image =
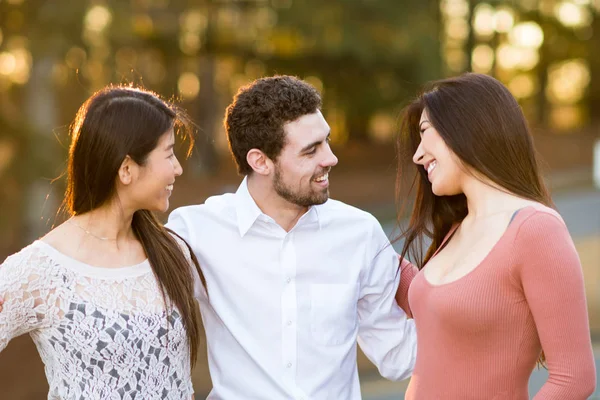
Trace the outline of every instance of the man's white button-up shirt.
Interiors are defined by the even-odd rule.
[[[363,351],[385,377],[396,380],[404,379],[412,373],[416,355],[415,325],[396,304],[394,297],[399,281],[398,258],[377,220],[368,213],[331,199],[321,205],[311,207],[288,233],[259,209],[250,194],[245,178],[236,193],[210,197],[204,204],[179,208],[171,213],[167,226],[185,239],[197,256],[206,279],[208,297],[197,282],[196,289],[207,337],[209,366],[214,388],[207,399],[237,400],[322,399],[361,399],[355,351],[357,340]]]

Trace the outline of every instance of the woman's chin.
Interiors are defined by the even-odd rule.
[[[454,196],[462,193],[461,189],[455,188],[450,188],[439,185],[432,185],[432,191],[434,195],[439,197],[446,196]]]
[[[443,192],[443,188],[440,188],[440,185],[439,185],[434,182],[433,181],[431,187],[432,193],[436,196],[443,196],[444,194]]]
[[[161,207],[160,212],[164,212],[163,213],[168,211],[169,209],[169,205],[170,207],[169,201],[167,201],[166,204],[165,204]]]
[[[451,195],[450,190],[444,185],[437,181],[433,181],[431,186],[433,194],[438,197],[443,196],[447,196]]]
[[[168,211],[170,206],[170,204],[168,200],[166,201],[161,203],[150,205],[149,205],[144,209],[148,210],[152,212],[163,213]]]

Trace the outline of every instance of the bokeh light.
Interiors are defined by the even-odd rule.
[[[524,47],[539,48],[542,44],[544,40],[544,33],[540,26],[535,22],[529,21],[516,24],[510,32],[509,37],[510,42],[514,45]]]
[[[200,81],[198,77],[195,73],[187,72],[180,75],[177,85],[179,94],[183,97],[184,100],[191,100],[197,97],[199,93],[200,89]]]
[[[451,39],[463,41],[467,39],[470,31],[470,27],[465,19],[459,19],[455,18],[450,20],[446,23],[446,35]]]
[[[32,64],[32,57],[30,52],[26,48],[23,47],[12,50],[15,61],[15,68],[13,72],[10,77],[13,82],[20,85],[25,85],[28,81],[30,76],[30,72]]]
[[[496,31],[500,33],[505,33],[509,32],[512,28],[514,24],[515,17],[514,16],[514,11],[510,8],[506,7],[502,7],[497,10],[494,16],[494,26]]]
[[[487,74],[491,72],[494,62],[495,57],[493,49],[489,45],[481,44],[475,47],[472,54],[472,67],[474,72],[483,73]]]
[[[517,68],[519,64],[521,55],[520,54],[520,49],[516,47],[509,44],[502,44],[497,48],[496,53],[496,57],[498,65],[503,68],[508,70]]]
[[[11,75],[15,71],[16,65],[16,60],[13,54],[8,52],[2,52],[0,55],[0,74],[7,76]]]
[[[495,27],[495,19],[494,8],[490,5],[486,3],[481,3],[476,6],[474,11],[473,26],[474,31],[477,37],[483,40],[489,39],[494,33]]]
[[[369,131],[370,137],[374,139],[377,142],[385,143],[390,141],[394,134],[395,133],[396,123],[395,119],[387,113],[381,112],[376,114],[370,119],[369,126]]]
[[[573,129],[581,125],[584,117],[581,108],[573,105],[554,105],[550,112],[550,118],[549,122],[555,132],[562,133],[567,133]]]
[[[530,97],[536,93],[538,89],[538,85],[537,82],[533,76],[529,74],[520,74],[512,78],[508,85],[508,87],[512,94],[518,99],[522,99]]]
[[[548,70],[548,85],[546,89],[546,95],[549,101],[556,104],[574,104],[580,101],[583,97],[591,78],[588,63],[582,59],[573,59],[551,65]]]
[[[182,30],[193,32],[200,32],[204,31],[207,27],[208,23],[208,19],[205,13],[200,10],[196,9],[192,9],[182,13],[181,17],[179,22]]]
[[[102,5],[95,5],[90,8],[86,14],[84,20],[84,24],[86,29],[94,32],[101,32],[105,30],[110,24],[112,20],[112,15],[109,9]]]
[[[154,23],[152,19],[149,15],[145,14],[139,14],[132,17],[132,24],[133,32],[138,35],[144,37],[150,37],[154,31]]]
[[[556,18],[565,26],[575,28],[586,26],[590,24],[592,19],[591,13],[587,7],[582,5],[572,3],[572,2],[565,1],[556,5],[555,10]]]
[[[450,18],[466,18],[469,13],[469,5],[467,1],[463,0],[442,0],[440,3],[440,8],[443,14]]]

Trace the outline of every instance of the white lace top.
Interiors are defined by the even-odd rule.
[[[189,351],[186,333],[176,309],[167,318],[159,287],[147,260],[137,265],[120,268],[101,268],[88,265],[68,257],[42,241],[37,241],[10,257],[0,266],[0,292],[5,298],[4,310],[0,314],[0,352],[11,339],[25,333],[30,333],[44,363],[49,386],[48,399],[108,399],[112,400],[191,399],[193,394],[190,371]]]

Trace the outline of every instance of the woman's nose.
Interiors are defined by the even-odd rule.
[[[420,143],[419,145],[413,156],[413,162],[416,164],[420,164],[420,163],[424,156],[424,152]]]

